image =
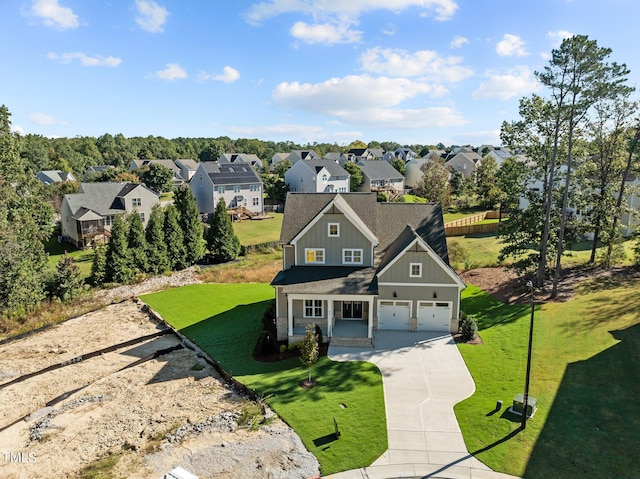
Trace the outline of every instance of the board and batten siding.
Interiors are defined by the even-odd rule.
[[[437,262],[425,251],[420,248],[416,251],[415,247],[403,253],[383,274],[378,277],[378,282],[405,283],[409,283],[450,284],[455,286],[455,282],[444,268]],[[418,263],[422,265],[422,273],[421,277],[410,277],[410,265],[413,263]]]
[[[348,264],[348,266],[372,266],[371,242],[342,214],[332,214],[326,213],[320,218],[316,224],[311,227],[297,243],[296,248],[296,265],[306,265],[305,249],[309,248],[325,250],[324,265],[343,265],[342,259],[342,249],[361,249],[363,262],[361,265]],[[339,237],[329,237],[328,230],[329,223],[339,223]]]

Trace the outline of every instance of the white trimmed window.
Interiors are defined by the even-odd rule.
[[[305,248],[305,264],[324,264],[324,249]]]
[[[223,194],[225,193],[225,186],[222,185],[217,187],[218,193]]]
[[[145,214],[143,213],[139,213],[141,220],[144,224],[145,221]]]
[[[331,237],[339,237],[340,235],[340,224],[338,223],[329,223],[328,226],[328,236]]]
[[[363,253],[363,249],[342,249],[343,264],[362,264]]]
[[[240,193],[241,189],[241,186],[239,185],[235,185],[233,186],[234,190],[234,193]]]
[[[135,207],[140,207],[142,204],[141,198],[132,198],[132,206]]]
[[[410,263],[410,272],[409,276],[412,277],[422,277],[422,264],[420,263]]]
[[[323,317],[323,300],[305,300],[304,309],[304,318],[319,318]]]
[[[259,206],[259,198],[255,197],[252,200],[253,207],[254,206]]]

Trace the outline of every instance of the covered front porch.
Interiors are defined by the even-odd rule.
[[[373,336],[373,319],[375,296],[314,295],[308,294],[288,294],[287,298],[288,324],[288,333],[289,341],[297,342],[303,339],[307,324],[317,324],[323,332],[324,339],[330,341],[332,345],[371,347]]]

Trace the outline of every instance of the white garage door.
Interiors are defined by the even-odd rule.
[[[378,306],[378,329],[397,330],[408,330],[410,322],[410,302],[404,301],[379,301]]]
[[[452,303],[448,302],[419,302],[417,315],[418,323],[417,329],[420,331],[430,331],[449,332],[451,315]]]

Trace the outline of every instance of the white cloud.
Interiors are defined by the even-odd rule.
[[[22,127],[18,125],[12,124],[10,128],[11,132],[23,136],[25,135],[25,131]]]
[[[523,40],[518,36],[510,34],[505,34],[500,42],[497,43],[496,47],[496,51],[499,56],[517,56],[519,57],[528,55],[525,49],[525,44]]]
[[[136,7],[138,14],[135,19],[136,23],[144,30],[153,33],[158,33],[163,31],[169,13],[166,8],[162,7],[152,0],[136,0]]]
[[[67,124],[64,122],[56,119],[52,116],[41,112],[34,112],[29,115],[29,121],[39,125],[48,125],[63,124]]]
[[[293,82],[289,83],[285,82],[278,84],[272,95],[274,101],[281,106],[331,114],[336,114],[340,112],[347,112],[354,115],[360,115],[360,110],[376,107],[385,107],[397,105],[403,101],[422,94],[441,93],[438,89],[426,83],[416,82],[403,78],[390,78],[384,77],[374,78],[368,75],[352,75],[341,78],[334,78],[315,84]]]
[[[35,0],[26,15],[39,17],[46,26],[64,30],[66,29],[77,28],[79,24],[78,16],[73,12],[71,8],[61,6],[58,2],[58,0]]]
[[[275,137],[283,138],[304,137],[315,137],[322,133],[322,128],[317,126],[289,124],[277,124],[275,125],[253,127],[247,126],[231,126],[228,128],[229,132],[239,136],[246,137],[272,138]]]
[[[539,89],[539,85],[534,77],[528,67],[521,66],[511,70],[503,74],[491,71],[487,71],[488,81],[482,82],[477,90],[473,92],[472,97],[475,99],[480,99],[495,98],[503,100],[507,100],[516,96],[526,95]]]
[[[391,78],[385,77],[373,78],[367,75],[334,78],[318,84],[303,84],[296,82],[279,84],[273,92],[273,100],[278,106],[327,115],[343,124],[350,124],[360,127],[364,125],[396,130],[400,128],[411,129],[440,126],[465,124],[466,120],[450,108],[416,108],[408,109],[397,107],[400,103],[418,96],[440,94],[440,89],[427,83],[415,82],[405,78]]]
[[[464,60],[460,57],[441,57],[436,51],[423,50],[412,53],[399,49],[383,49],[379,47],[375,47],[364,52],[360,58],[362,68],[367,71],[392,76],[417,77],[424,77],[432,82],[456,82],[472,76],[474,72],[469,68],[459,64]]]
[[[301,21],[298,21],[291,27],[290,32],[293,37],[311,44],[321,43],[329,45],[341,43],[357,43],[361,41],[362,32],[350,29],[350,23],[341,23],[337,24],[325,23],[311,25]]]
[[[155,76],[163,80],[169,81],[173,81],[179,79],[184,79],[188,77],[187,72],[179,64],[173,63],[167,63],[165,70],[159,70],[155,72]]]
[[[450,48],[454,49],[461,48],[464,44],[469,44],[469,40],[465,37],[459,36],[455,36],[453,39],[449,44]]]
[[[115,67],[119,66],[122,61],[121,59],[113,56],[104,57],[97,55],[92,57],[80,52],[73,52],[63,53],[60,55],[52,52],[47,55],[48,59],[59,61],[60,63],[67,64],[71,63],[74,60],[78,60],[82,66],[100,66]]]
[[[383,28],[382,33],[385,35],[390,36],[394,36],[396,33],[397,28],[395,24],[388,24]]]
[[[571,37],[574,35],[570,31],[559,30],[557,31],[547,33],[547,37],[549,38],[552,43],[552,47],[555,48],[559,47],[563,40]]]
[[[229,66],[225,66],[223,69],[223,73],[219,74],[211,74],[204,72],[199,73],[198,79],[202,81],[207,81],[212,80],[221,81],[227,83],[232,83],[236,81],[241,77],[239,71]]]

